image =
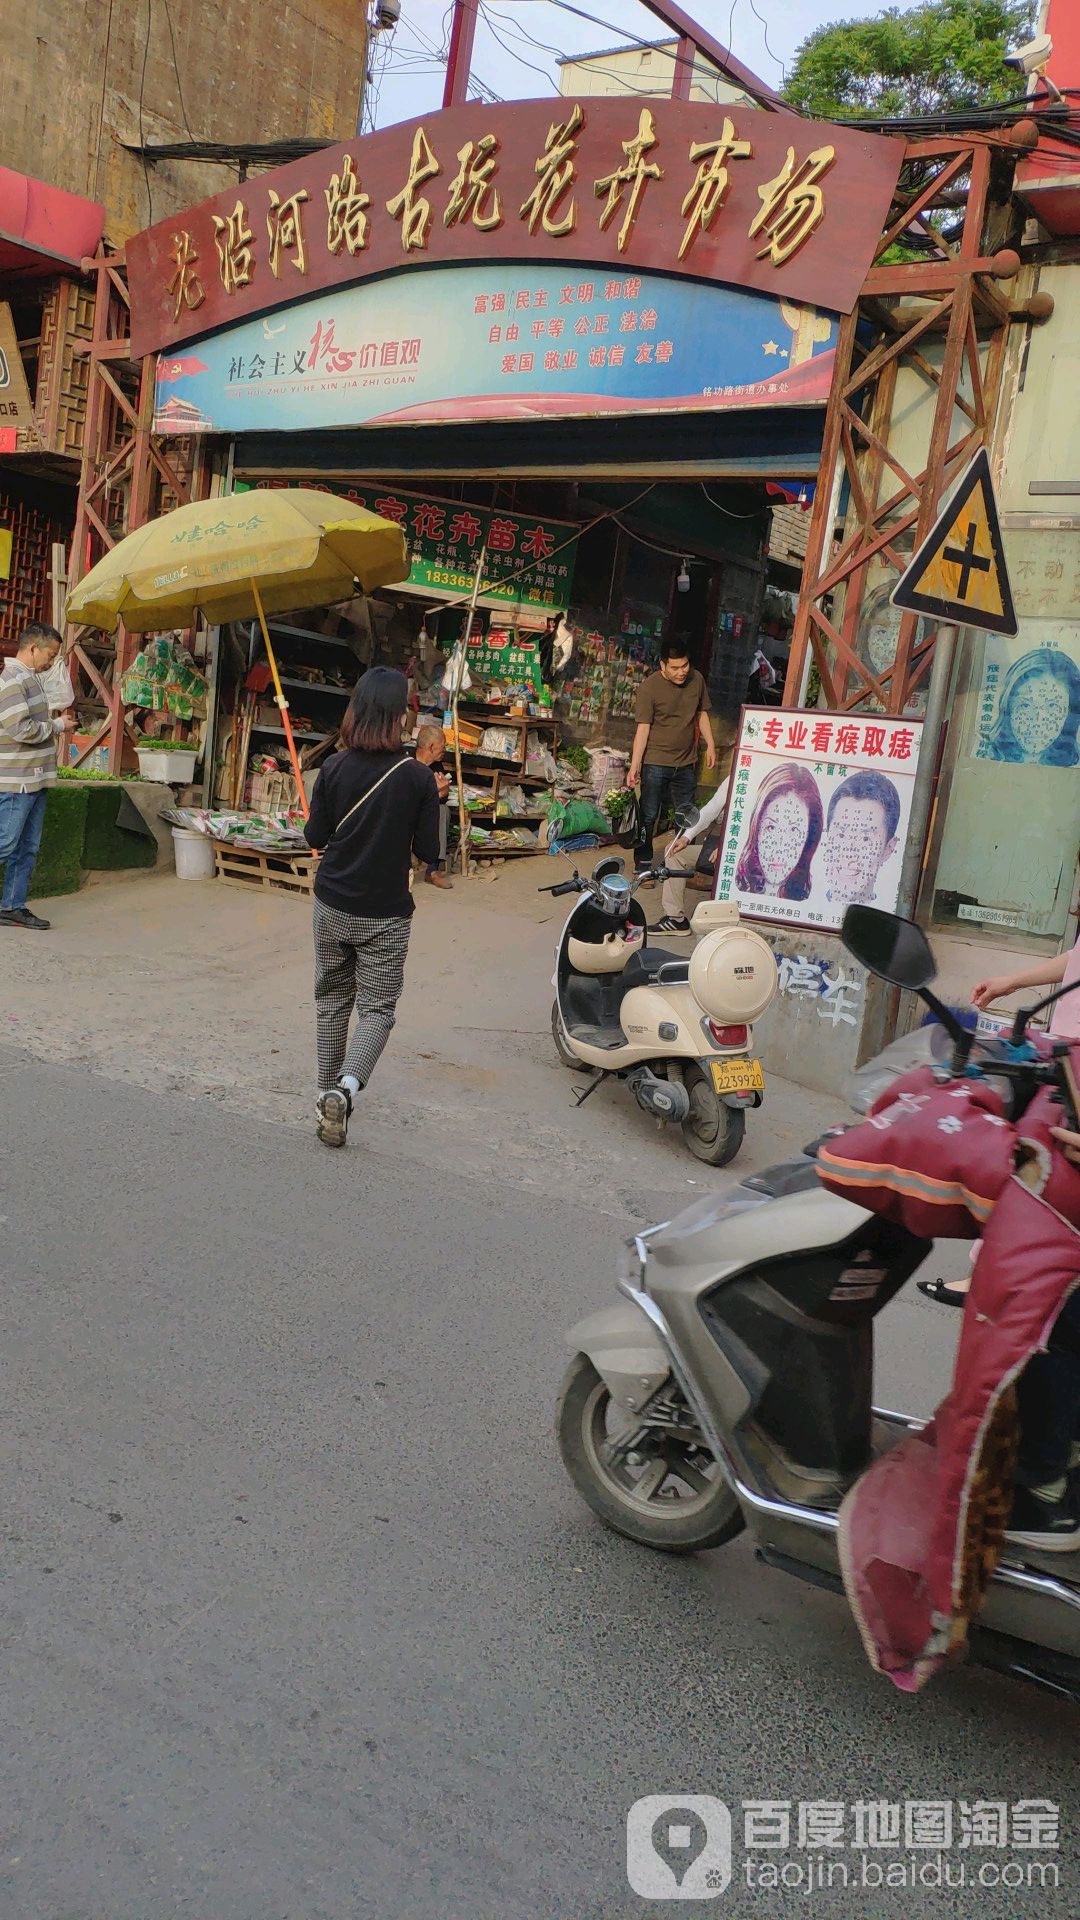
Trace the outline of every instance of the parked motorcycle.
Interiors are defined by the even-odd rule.
[[[765,1564],[839,1592],[838,1508],[874,1457],[923,1423],[873,1403],[873,1321],[925,1259],[932,1243],[822,1187],[815,1164],[820,1140],[795,1159],[710,1197],[627,1245],[619,1278],[622,1303],[582,1321],[566,1336],[574,1355],[561,1389],[556,1426],[563,1462],[579,1494],[610,1528],[641,1544],[672,1553],[718,1547],[747,1527]],[[925,938],[912,923],[865,908],[852,908],[844,925],[845,943],[857,959],[889,982],[920,993],[943,1025],[923,1028],[862,1070],[864,1112],[890,1078],[952,1048],[948,1062],[937,1061],[941,1085],[989,1074],[1004,1090],[1012,1120],[1020,1118],[1042,1087],[1056,1088],[1066,1124],[1076,1127],[1076,1089],[1066,1053],[1050,1054],[1027,1039],[1028,1012],[1018,1016],[1010,1038],[981,1043],[928,991],[935,965]],[[1041,1552],[1007,1538],[969,1644],[980,1661],[1080,1701],[1080,1552]]]
[[[645,914],[635,896],[644,874],[626,877],[620,857],[599,862],[591,877],[578,876],[540,891],[578,896],[557,946],[552,1032],[559,1058],[571,1069],[590,1068],[593,1077],[581,1100],[612,1075],[626,1081],[642,1109],[660,1122],[678,1124],[691,1154],[714,1167],[730,1163],[743,1143],[746,1111],[761,1104],[765,1086],[763,1067],[751,1054],[752,1027],[777,993],[777,967],[769,944],[740,922],[735,905],[702,900],[691,922],[700,939],[690,958],[648,946]],[[668,878],[666,867],[652,868],[653,879]]]

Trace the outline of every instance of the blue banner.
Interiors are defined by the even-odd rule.
[[[495,265],[420,269],[333,292],[195,342],[181,354],[158,356],[156,431],[293,431],[364,425],[825,405],[831,378],[838,325],[832,316],[755,293],[674,278],[578,271],[568,281],[564,267]]]

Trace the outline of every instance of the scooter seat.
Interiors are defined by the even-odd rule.
[[[621,975],[624,988],[652,984],[662,967],[670,966],[679,970],[666,976],[672,984],[685,983],[689,978],[689,962],[686,956],[660,948],[651,947],[632,955]]]

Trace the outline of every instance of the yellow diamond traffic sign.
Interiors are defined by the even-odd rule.
[[[895,607],[954,623],[1014,636],[1019,631],[1006,564],[987,451],[981,448],[964,472],[931,530],[920,544],[890,597]]]

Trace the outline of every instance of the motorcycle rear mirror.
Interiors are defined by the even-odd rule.
[[[679,832],[685,834],[696,829],[700,820],[700,810],[695,806],[690,804],[676,808],[674,816],[675,824]]]
[[[841,932],[843,943],[851,955],[871,972],[895,986],[914,992],[924,992],[936,976],[936,967],[931,949],[924,933],[915,923],[897,915],[864,905],[852,905],[846,911]]]

